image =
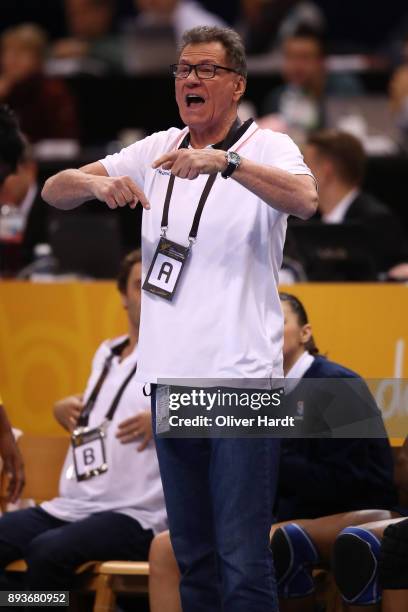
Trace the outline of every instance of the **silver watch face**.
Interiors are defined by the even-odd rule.
[[[227,160],[228,158],[228,163],[232,163],[237,166],[239,166],[241,159],[238,153],[229,150]]]

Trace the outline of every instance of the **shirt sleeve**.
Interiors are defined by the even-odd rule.
[[[303,156],[299,148],[289,136],[282,133],[270,132],[270,136],[265,139],[265,145],[263,151],[263,162],[270,165],[294,174],[305,174],[314,177],[311,171],[304,161]]]

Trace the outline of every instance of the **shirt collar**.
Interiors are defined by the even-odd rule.
[[[284,378],[302,378],[307,370],[308,370],[314,361],[315,357],[309,353],[310,352],[305,351],[292,366]]]
[[[343,222],[346,214],[350,206],[355,199],[359,193],[359,188],[354,188],[347,193],[335,206],[329,213],[323,214],[321,218],[324,223],[332,224],[339,223]]]
[[[112,340],[107,340],[104,344],[104,352],[103,354],[105,359],[112,358],[112,363],[119,363],[120,355],[117,354],[120,347],[129,339],[129,335],[124,335],[119,337]],[[136,344],[134,350],[124,359],[119,364],[128,363],[132,363],[137,361],[138,355],[138,344]]]

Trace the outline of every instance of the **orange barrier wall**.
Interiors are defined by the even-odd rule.
[[[71,393],[82,391],[89,373],[92,356],[102,339],[116,336],[126,331],[126,319],[114,284],[109,282],[54,284],[38,284],[9,281],[0,281],[0,389],[13,425],[31,433],[54,434],[61,433],[52,416],[52,405],[55,400]],[[301,284],[287,288],[303,300],[310,317],[316,341],[321,352],[358,372],[366,378],[408,378],[408,287],[396,285],[318,284]],[[397,411],[390,411],[386,421],[391,435],[403,437],[408,429],[408,406],[400,404]],[[408,390],[402,387],[386,390],[384,396],[389,402],[392,394],[397,394],[400,401],[408,400]]]

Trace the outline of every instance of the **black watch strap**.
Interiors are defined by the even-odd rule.
[[[220,175],[224,178],[229,178],[237,168],[239,165],[240,159],[238,155],[239,154],[235,154],[237,158],[237,162],[229,161],[229,162],[226,169]]]
[[[224,178],[229,178],[237,167],[235,163],[229,162],[226,169],[221,173],[221,176]]]

